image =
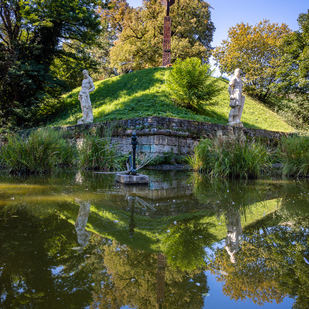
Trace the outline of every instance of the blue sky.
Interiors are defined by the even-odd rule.
[[[219,46],[222,40],[227,38],[227,34],[229,27],[234,26],[238,23],[244,22],[253,25],[264,19],[268,19],[273,23],[285,23],[293,30],[298,30],[297,18],[300,13],[305,13],[309,8],[309,0],[251,0],[211,0],[209,2],[213,9],[211,13],[216,30],[214,35],[213,46]],[[142,0],[126,0],[131,6],[136,7],[142,5]]]

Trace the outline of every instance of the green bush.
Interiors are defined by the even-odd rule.
[[[284,175],[288,175],[293,176],[293,175],[302,176],[309,176],[309,136],[294,136],[292,137],[286,137],[282,138],[279,156],[283,165],[282,171]]]
[[[7,144],[4,145],[1,154],[1,161],[11,172],[26,173],[37,173],[50,172],[58,165],[73,165],[76,158],[76,151],[75,147],[71,145],[62,137],[62,133],[51,129],[40,129],[31,132],[29,136],[21,135],[11,135],[7,136]]]
[[[269,156],[265,148],[258,143],[247,141],[243,133],[235,134],[231,131],[227,136],[223,136],[221,131],[218,131],[218,134],[216,138],[212,140],[208,139],[201,140],[194,150],[194,155],[187,158],[188,162],[193,169],[212,175],[233,178],[256,178],[260,176],[261,171],[266,170],[270,165]]]
[[[83,139],[81,143],[78,147],[79,158],[80,160],[79,164],[81,168],[88,170],[96,170],[107,171],[119,169],[123,169],[125,165],[126,158],[119,154],[118,148],[117,144],[111,142],[111,134],[108,132],[105,137],[101,138],[98,136],[92,135],[88,135]]]
[[[205,106],[210,103],[213,99],[221,90],[217,85],[218,79],[212,78],[211,76],[212,72],[210,69],[210,65],[202,64],[200,59],[196,58],[187,58],[186,60],[182,61],[178,59],[173,65],[172,70],[167,74],[166,85],[167,89],[171,95],[172,100],[178,105],[197,112],[205,112]]]

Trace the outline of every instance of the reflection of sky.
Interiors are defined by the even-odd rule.
[[[282,303],[278,304],[274,301],[273,303],[269,303],[265,302],[262,307],[255,304],[249,299],[241,300],[237,301],[233,300],[228,296],[224,295],[222,291],[224,282],[217,281],[216,276],[209,271],[206,271],[205,273],[207,277],[207,283],[209,287],[209,295],[204,298],[204,305],[203,309],[219,309],[223,308],[234,309],[249,309],[253,308],[274,309],[276,308],[281,309],[288,309],[292,308],[294,301],[293,299],[288,297],[284,298]],[[225,244],[224,240],[214,244],[211,249],[209,248],[205,248],[205,251],[208,257],[211,257],[217,248],[223,248]]]
[[[248,309],[255,308],[272,309],[276,308],[281,309],[288,309],[292,308],[294,301],[293,299],[286,297],[281,304],[271,303],[267,303],[266,301],[262,307],[255,304],[250,300],[247,299],[242,301],[237,301],[230,299],[230,297],[224,295],[222,291],[223,282],[218,282],[215,276],[210,273],[210,271],[206,271],[207,278],[207,282],[209,286],[209,292],[210,296],[204,298],[204,309],[216,309],[220,308],[237,309],[243,309],[241,308]]]
[[[52,275],[53,274],[55,276],[59,275],[62,271],[64,268],[64,266],[60,266],[56,267],[57,266],[51,268]]]

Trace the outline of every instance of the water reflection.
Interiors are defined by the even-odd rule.
[[[227,236],[225,240],[225,248],[230,257],[230,261],[233,263],[236,263],[236,254],[239,250],[239,239],[242,233],[241,219],[240,216],[238,209],[233,208],[229,208],[225,214],[225,215],[227,222],[226,224],[227,228]]]
[[[286,296],[293,297],[295,308],[305,308],[309,302],[307,288],[309,281],[309,268],[305,261],[309,256],[308,244],[309,222],[309,187],[307,182],[285,181],[263,181],[233,182],[203,178],[184,174],[151,174],[152,185],[143,188],[118,186],[113,178],[81,173],[77,183],[75,174],[17,180],[11,177],[2,177],[0,188],[1,207],[0,214],[0,308],[70,308],[120,308],[126,305],[132,308],[203,308],[206,296],[212,295],[212,286],[208,286],[206,270],[210,270],[223,285],[221,296],[227,306],[233,302],[246,300],[246,307],[250,308],[267,303],[286,304]]]
[[[76,198],[74,201],[80,205],[79,211],[75,224],[75,228],[77,235],[78,242],[80,246],[76,247],[72,248],[76,250],[80,253],[82,252],[84,247],[86,246],[89,240],[91,233],[88,231],[86,231],[86,226],[88,219],[90,211],[91,204],[89,200],[87,201],[83,201],[79,199]]]

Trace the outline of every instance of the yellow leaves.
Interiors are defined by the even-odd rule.
[[[213,54],[214,58],[219,64],[220,71],[225,73],[232,74],[234,70],[238,67],[242,68],[244,75],[244,82],[249,85],[253,84],[260,89],[267,89],[270,83],[272,82],[277,70],[277,58],[280,56],[279,51],[279,45],[283,37],[291,31],[286,24],[279,25],[270,23],[268,20],[263,20],[254,26],[242,23],[230,28],[228,32],[228,40],[222,41],[221,45],[214,50]]]

